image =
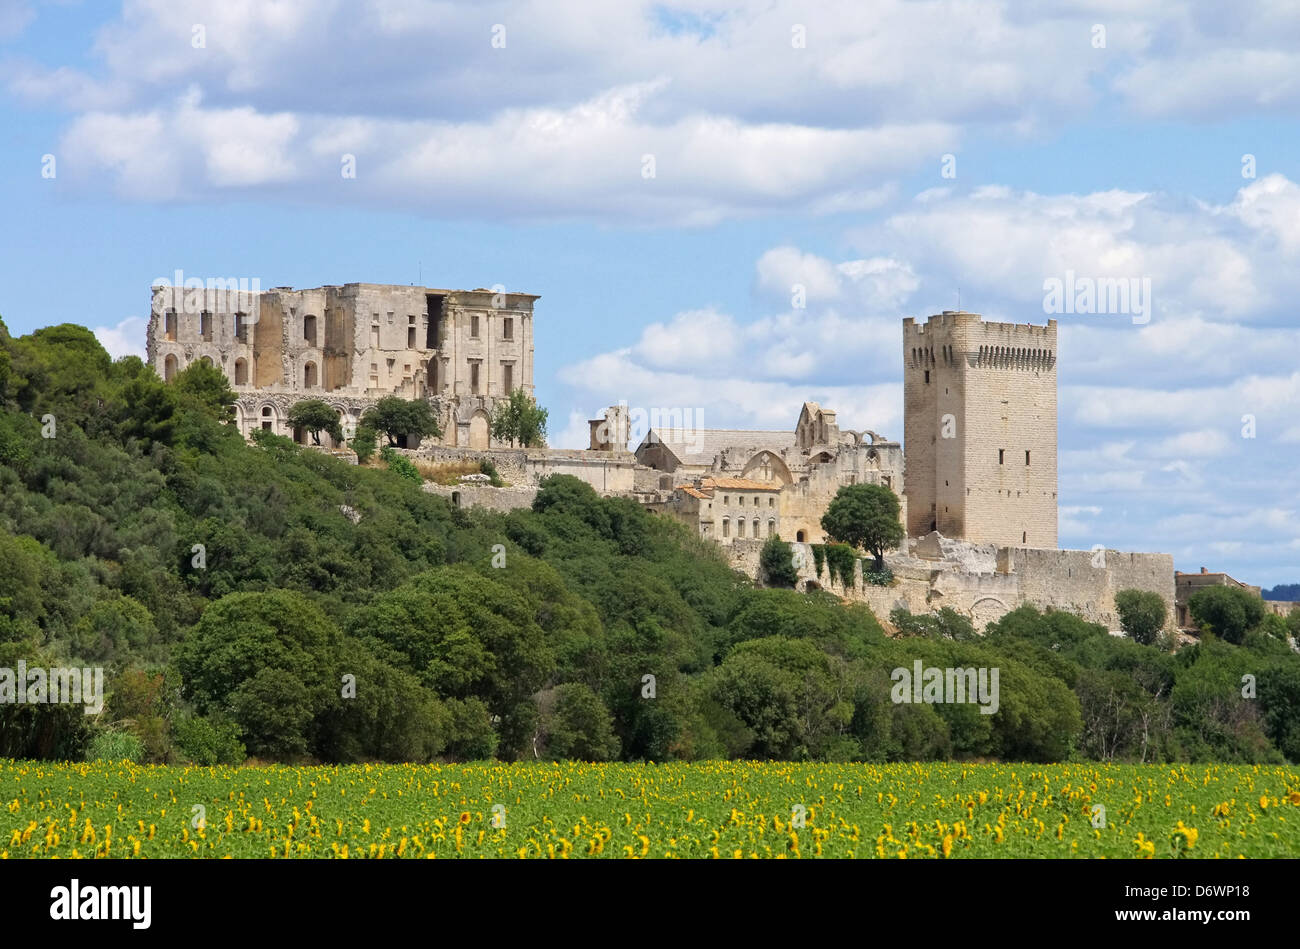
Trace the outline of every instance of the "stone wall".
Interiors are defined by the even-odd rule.
[[[424,491],[444,497],[455,506],[464,507],[478,507],[503,512],[519,509],[530,509],[538,490],[535,486],[495,488],[490,485],[466,484],[447,486],[425,482]]]
[[[636,458],[628,451],[612,451],[608,452],[570,449],[512,449],[508,448],[476,449],[429,446],[406,452],[409,457],[441,463],[487,459],[492,461],[502,479],[515,486],[536,486],[543,478],[555,474],[571,475],[589,484],[599,495],[630,496],[637,490]]]
[[[914,613],[926,613],[949,607],[971,619],[978,630],[1026,602],[1040,609],[1068,611],[1116,632],[1120,628],[1113,595],[1121,589],[1132,588],[1159,593],[1168,609],[1167,629],[1174,630],[1173,593],[1173,563],[1171,555],[1106,551],[1104,561],[1093,551],[1017,548],[997,548],[995,569],[979,569],[987,559],[965,551],[954,551],[951,558],[938,561],[896,553],[886,554],[886,563],[896,578],[889,588],[862,583],[862,560],[858,561],[851,584],[831,580],[826,570],[818,578],[811,545],[793,543],[792,548],[801,555],[800,590],[812,584],[855,602],[865,602],[883,623],[896,606]],[[735,541],[728,552],[732,566],[749,576],[758,579],[761,541]]]

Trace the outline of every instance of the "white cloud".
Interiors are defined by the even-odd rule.
[[[92,332],[112,358],[116,359],[124,356],[133,355],[146,358],[144,343],[147,334],[148,320],[142,317],[128,317],[112,327],[101,326],[94,328]]]

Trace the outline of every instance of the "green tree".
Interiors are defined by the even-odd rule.
[[[1210,586],[1197,591],[1189,600],[1189,609],[1193,619],[1201,629],[1208,630],[1229,643],[1240,644],[1245,637],[1246,632],[1261,623],[1265,612],[1262,599],[1249,591],[1238,587]]]
[[[884,550],[897,546],[904,536],[904,528],[899,519],[900,508],[897,497],[891,489],[883,485],[855,484],[840,487],[821,519],[821,526],[830,538],[871,553],[875,559],[874,570],[884,570]]]
[[[798,572],[793,562],[793,551],[790,544],[781,540],[779,536],[774,534],[767,539],[760,552],[760,565],[769,586],[790,588],[795,586],[798,580]]]
[[[496,403],[491,421],[491,437],[498,442],[508,441],[513,445],[528,447],[537,447],[545,445],[548,411],[537,405],[534,398],[519,388],[510,392],[509,399]]]
[[[250,755],[286,758],[316,752],[329,758],[329,750],[316,744],[317,731],[327,710],[335,704],[340,678],[337,662],[340,635],[321,609],[297,592],[279,590],[262,593],[234,593],[210,605],[179,650],[178,663],[187,695],[202,715],[227,712],[240,727]]]
[[[1127,635],[1135,641],[1144,645],[1153,645],[1164,626],[1167,614],[1165,602],[1157,593],[1132,589],[1125,589],[1117,592],[1114,599],[1121,626]]]
[[[234,407],[237,399],[224,372],[203,360],[196,360],[175,377],[173,384],[182,398],[188,398],[203,409],[211,418],[224,423],[232,422],[235,418]]]
[[[306,399],[293,404],[287,416],[288,424],[295,429],[300,429],[310,434],[314,445],[320,446],[320,434],[323,430],[337,443],[343,442],[343,434],[337,411],[321,399]]]
[[[567,683],[554,689],[554,707],[544,719],[543,728],[547,735],[547,746],[549,753],[557,757],[591,761],[604,761],[617,759],[621,743],[612,729],[612,717],[598,696],[586,685],[579,683]]]
[[[397,396],[385,396],[363,414],[358,427],[358,436],[362,435],[362,429],[375,433],[381,433],[387,436],[390,447],[397,447],[399,437],[415,438],[440,437],[441,431],[429,403],[423,400],[405,400]]]

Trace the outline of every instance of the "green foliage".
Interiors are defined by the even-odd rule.
[[[884,570],[884,554],[886,549],[897,546],[904,537],[904,529],[899,518],[900,510],[897,496],[887,486],[870,484],[855,484],[840,487],[821,519],[821,525],[829,538],[872,553],[875,558],[874,570]]]
[[[869,584],[879,586],[889,586],[893,584],[894,580],[894,576],[891,570],[887,567],[878,570],[866,567],[864,563],[863,576],[864,584]]]
[[[494,409],[490,424],[490,436],[499,443],[508,441],[513,445],[525,447],[539,447],[545,445],[548,410],[538,406],[532,396],[519,389],[510,392],[509,399],[498,402]]]
[[[405,400],[397,396],[385,396],[365,412],[358,424],[358,441],[363,440],[363,432],[387,435],[389,447],[398,447],[398,438],[418,439],[441,436],[441,431],[428,402],[421,400]]]
[[[816,576],[821,580],[826,559],[826,552],[825,545],[817,544],[811,545],[814,558]]]
[[[110,762],[127,761],[138,764],[142,759],[144,751],[142,742],[131,733],[120,731],[101,731],[91,739],[85,754],[85,761],[105,761]]]
[[[240,738],[240,729],[236,723],[199,717],[190,717],[177,721],[175,729],[175,746],[184,759],[202,766],[237,765],[245,761],[246,749]]]
[[[900,637],[920,636],[938,640],[950,640],[960,642],[969,642],[977,639],[977,634],[971,621],[947,606],[934,613],[921,615],[914,615],[904,608],[898,607],[891,611],[889,619]]]
[[[798,581],[798,572],[793,562],[793,550],[790,544],[781,540],[778,535],[772,535],[765,542],[760,553],[760,564],[768,586],[793,588]]]
[[[1117,591],[1114,598],[1121,625],[1126,634],[1139,643],[1146,645],[1154,644],[1165,623],[1167,612],[1164,600],[1157,593],[1132,589]]]
[[[218,368],[201,360],[196,360],[177,375],[172,383],[182,399],[192,402],[213,419],[223,423],[231,422],[235,419],[234,406],[238,398],[231,388],[225,373]]]
[[[423,478],[419,471],[411,461],[404,456],[397,454],[391,447],[385,446],[380,450],[380,456],[390,470],[405,480],[418,486],[423,483]]]
[[[838,581],[846,588],[853,585],[855,565],[858,559],[853,548],[846,544],[827,544],[823,550],[831,581]]]
[[[569,683],[555,688],[553,711],[544,720],[548,752],[556,757],[593,761],[616,760],[620,749],[620,741],[614,733],[610,714],[598,696],[583,683]]]
[[[482,458],[479,463],[480,473],[484,474],[488,476],[493,487],[503,487],[505,484],[493,462],[487,458]]]
[[[287,416],[287,421],[290,427],[310,433],[314,445],[320,446],[320,434],[323,430],[337,443],[343,442],[343,434],[337,411],[321,399],[307,399],[298,401],[291,407]]]
[[[892,614],[901,637],[886,637],[869,609],[824,592],[759,587],[734,571],[717,545],[627,499],[601,497],[576,477],[545,478],[531,509],[506,513],[456,508],[377,467],[356,466],[259,429],[248,444],[220,420],[229,399],[209,367],[168,386],[137,358],[111,361],[86,330],[58,327],[16,340],[0,334],[0,533],[0,667],[103,666],[107,701],[100,717],[77,705],[0,703],[0,757],[81,760],[109,741],[105,729],[138,743],[140,761],[236,762],[248,754],[276,761],[346,762],[529,759],[541,754],[636,761],[748,756],[818,760],[901,761],[952,757],[1044,762],[1082,756],[1108,761],[1272,761],[1299,758],[1297,658],[1283,639],[1300,621],[1198,606],[1202,620],[1220,635],[1170,655],[1064,612],[1017,608],[979,635],[951,609],[921,618]],[[1001,703],[993,715],[968,704],[901,704],[891,700],[891,669],[926,666],[1000,669]],[[856,553],[834,542],[814,547],[815,561],[839,582],[851,577]],[[787,545],[769,541],[764,558],[770,584],[778,567],[793,566]],[[58,437],[42,439],[40,415],[56,415]],[[1242,697],[1245,675],[1257,677],[1258,698]],[[888,571],[863,570],[864,582],[889,582]],[[410,462],[388,450],[393,471]]]
[[[1208,586],[1199,590],[1190,597],[1188,604],[1192,618],[1201,629],[1211,632],[1230,643],[1239,644],[1244,640],[1246,632],[1260,623],[1264,615],[1263,601],[1249,591],[1238,587]]]

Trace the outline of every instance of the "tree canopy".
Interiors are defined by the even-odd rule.
[[[906,534],[901,522],[898,498],[891,489],[883,485],[867,484],[842,485],[823,514],[821,524],[829,538],[868,552],[875,557],[875,571],[883,571],[885,551],[898,545]]]

